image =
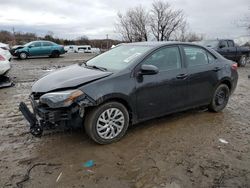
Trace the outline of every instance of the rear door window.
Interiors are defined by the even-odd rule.
[[[187,63],[187,66],[190,67],[202,65],[205,65],[209,63],[208,53],[207,51],[203,49],[198,47],[188,46],[184,46],[184,51]],[[214,58],[211,54],[210,56],[211,60],[209,61],[214,61],[213,58]]]
[[[54,45],[50,42],[43,42],[43,46],[52,46]]]
[[[207,52],[207,55],[209,63],[213,63],[216,59],[211,53]]]

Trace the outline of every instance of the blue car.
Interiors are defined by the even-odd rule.
[[[60,55],[65,53],[64,46],[56,44],[56,43],[49,41],[45,41],[41,40],[43,41],[33,41],[26,44],[22,46],[19,46],[15,48],[12,48],[10,51],[12,55],[21,59],[25,59],[29,57],[40,56],[59,57]]]

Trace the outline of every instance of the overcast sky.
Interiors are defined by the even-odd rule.
[[[86,35],[90,38],[105,38],[108,33],[110,38],[120,39],[120,35],[114,32],[114,25],[117,20],[117,11],[123,12],[127,9],[136,6],[140,4],[147,9],[150,9],[153,0],[0,0],[0,5],[1,9],[0,16],[0,30],[5,29],[10,30],[13,26],[16,31],[31,32],[35,32],[40,35],[44,35],[49,31],[53,32],[55,36],[60,37],[73,39],[82,35]],[[250,0],[170,0],[168,1],[175,9],[183,9],[191,30],[197,33],[203,33],[208,38],[216,38],[235,37],[247,34],[245,29],[234,24],[244,16],[250,15]]]

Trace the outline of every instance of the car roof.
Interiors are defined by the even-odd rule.
[[[201,47],[205,47],[203,46],[201,46],[201,45],[189,42],[185,42],[173,41],[153,41],[149,42],[142,42],[126,43],[122,43],[122,45],[137,46],[147,46],[158,47],[170,45],[189,45]]]
[[[54,42],[46,40],[37,40],[35,41],[30,41],[33,42],[49,42],[54,43]]]

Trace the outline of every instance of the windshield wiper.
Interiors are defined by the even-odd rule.
[[[88,63],[84,62],[85,67],[89,68],[96,69],[103,71],[107,71],[107,68],[101,67],[94,65],[88,65],[86,64]]]

